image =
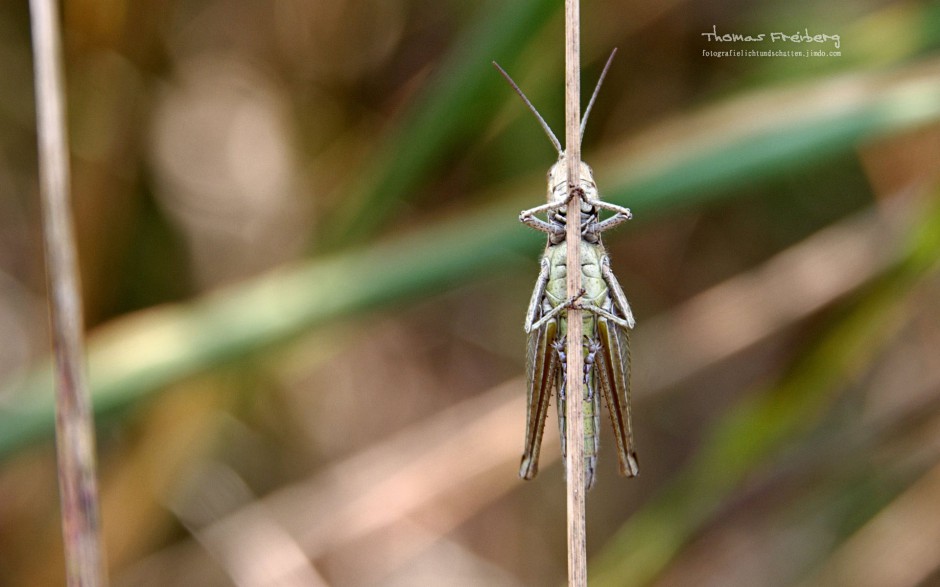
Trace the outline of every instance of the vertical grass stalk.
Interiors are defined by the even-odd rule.
[[[67,581],[69,587],[99,587],[107,584],[99,530],[99,514],[95,466],[95,443],[84,363],[82,307],[76,250],[69,199],[70,186],[64,104],[64,94],[58,9],[54,0],[30,0],[37,111],[40,189],[50,311],[56,368],[56,427],[57,457]]]
[[[582,324],[581,310],[572,306],[567,311],[567,416],[566,443],[568,550],[568,581],[570,587],[583,587],[587,586],[584,454]],[[567,293],[570,299],[581,291],[580,233],[581,203],[580,174],[580,62],[579,53],[580,29],[578,0],[565,0],[565,60],[566,66],[565,101],[566,119],[565,152],[567,168],[569,202],[567,212],[566,257],[567,269]]]

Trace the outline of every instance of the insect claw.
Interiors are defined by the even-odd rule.
[[[570,189],[567,197],[564,202],[567,206],[571,202],[573,198],[577,197],[582,200],[586,199],[584,190],[580,187],[575,187],[572,189]]]
[[[581,298],[586,294],[586,290],[582,287],[576,295],[570,297],[566,302],[565,307],[573,309],[582,309],[581,304],[577,301]]]

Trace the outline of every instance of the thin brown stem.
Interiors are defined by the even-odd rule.
[[[583,587],[587,586],[585,503],[583,396],[582,310],[569,307],[567,319],[567,417],[566,444],[568,547],[568,578],[570,587]],[[580,69],[579,52],[580,30],[578,0],[565,0],[566,94],[566,119],[565,150],[569,195],[566,242],[567,252],[567,293],[570,299],[581,291],[580,233],[581,201],[580,178],[580,145],[581,131],[580,108]]]
[[[99,587],[107,584],[100,539],[98,499],[95,472],[95,444],[84,365],[82,305],[69,198],[70,186],[64,104],[64,90],[57,5],[54,0],[30,0],[34,56],[41,197],[50,311],[57,373],[57,408],[56,431],[58,465],[67,583],[71,587]]]

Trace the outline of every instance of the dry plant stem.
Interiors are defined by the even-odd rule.
[[[585,587],[587,582],[585,503],[583,396],[582,310],[569,307],[567,319],[567,417],[566,444],[568,547],[568,582],[570,587]],[[578,0],[565,0],[566,92],[565,98],[566,116],[565,152],[566,156],[569,198],[567,214],[566,254],[567,270],[567,293],[570,299],[581,291],[580,234],[580,207],[581,201],[580,178],[580,73],[579,50],[580,32]]]
[[[50,306],[57,375],[57,408],[56,431],[58,465],[67,583],[71,587],[99,587],[107,584],[100,539],[98,502],[95,472],[95,444],[84,368],[82,307],[69,199],[69,176],[64,109],[64,90],[57,5],[54,0],[30,0],[34,58],[39,150],[40,184]]]

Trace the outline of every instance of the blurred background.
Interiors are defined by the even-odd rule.
[[[542,586],[565,581],[565,496],[552,413],[538,477],[530,483],[517,479],[525,416],[523,319],[545,237],[518,224],[518,211],[544,201],[544,174],[557,157],[534,119],[489,63],[495,59],[513,75],[560,137],[563,133],[563,1],[300,0],[74,0],[63,5],[74,196],[97,427],[104,536],[114,585]],[[940,175],[940,3],[921,1],[794,2],[586,0],[582,4],[583,92],[586,100],[612,47],[620,48],[591,117],[583,149],[605,199],[631,207],[636,220],[604,236],[637,319],[633,343],[634,416],[642,476],[621,479],[605,416],[597,482],[587,502],[591,585],[674,586],[940,586]],[[0,4],[0,473],[0,586],[62,585],[63,573],[55,464],[28,11],[25,1]],[[771,32],[839,35],[840,42],[769,42]],[[801,56],[713,56],[728,49],[803,51]],[[765,35],[764,42],[720,42],[704,35]]]

